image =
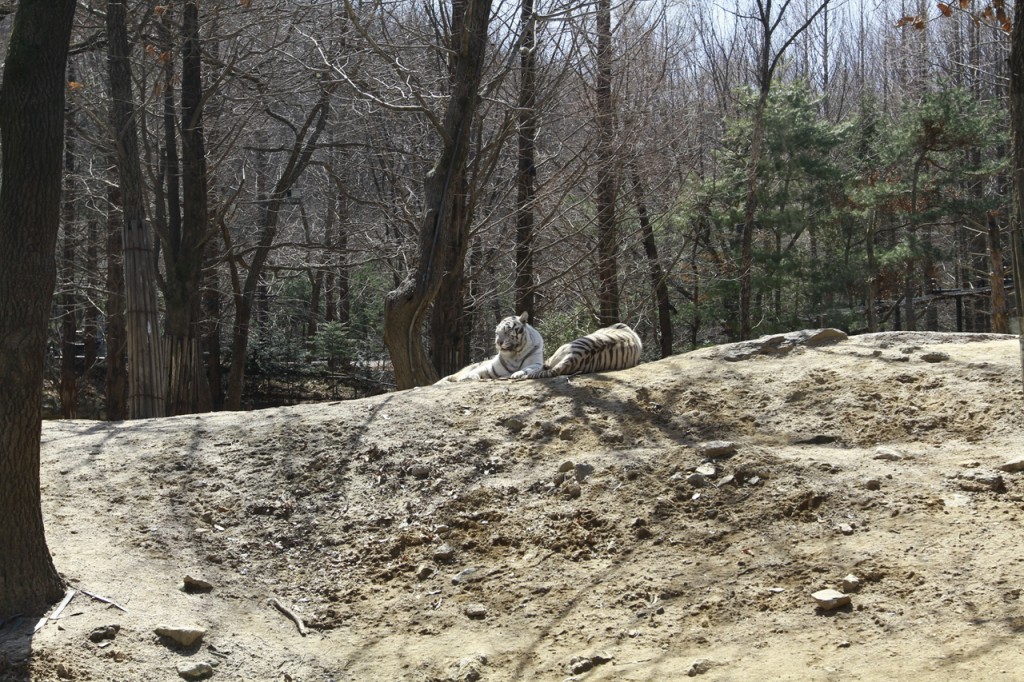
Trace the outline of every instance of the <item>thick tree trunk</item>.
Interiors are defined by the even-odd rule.
[[[170,221],[164,252],[166,271],[166,330],[169,367],[168,414],[181,414],[207,411],[211,409],[210,392],[201,351],[201,308],[203,252],[208,230],[205,148],[202,111],[201,52],[199,38],[198,6],[196,2],[186,2],[183,9],[181,94],[182,112],[181,130],[182,152],[182,214],[179,230],[175,231],[174,220]],[[166,130],[168,170],[177,168],[173,129]],[[176,191],[169,194],[172,204],[177,200]],[[173,116],[173,102],[171,112],[165,111],[165,119]]]
[[[453,183],[465,170],[473,118],[479,101],[479,87],[482,76],[490,14],[491,0],[466,0],[464,30],[459,32],[460,39],[454,84],[444,116],[440,156],[424,182],[424,213],[419,236],[419,258],[415,269],[398,288],[386,295],[384,315],[384,341],[390,352],[398,389],[405,389],[434,382],[437,376],[423,346],[422,327],[429,307],[436,297],[444,275],[445,254],[449,249],[462,248],[462,252],[454,254],[456,260],[463,260],[468,240],[466,235],[454,233],[462,223],[456,220],[454,208],[457,190]]]
[[[1019,9],[1014,12],[1011,40],[1010,63],[1010,106],[1012,145],[1012,159],[1014,198],[1011,237],[1015,300],[1018,319],[1022,369],[1024,369],[1024,12]]]
[[[612,74],[611,0],[599,0],[597,7],[597,75],[596,79],[597,171],[596,201],[597,225],[597,261],[599,321],[603,327],[620,321],[617,257],[617,236],[615,208],[617,189],[617,175],[615,169],[614,129],[615,123],[611,84]]]
[[[145,219],[141,171],[131,86],[132,80],[124,3],[112,0],[107,5],[106,25],[108,45],[108,72],[111,96],[110,118],[115,134],[115,153],[122,195],[124,219],[124,266],[126,290],[129,386],[129,417],[134,419],[164,416],[166,376],[159,330],[155,265],[153,261],[153,245],[150,227]]]
[[[63,583],[54,566],[45,538],[40,497],[41,394],[48,321],[56,277],[54,253],[60,218],[61,175],[65,93],[65,66],[75,2],[71,0],[21,0],[13,25],[0,88],[0,146],[3,150],[0,189],[0,387],[0,542],[0,622],[15,614],[37,612],[63,595]]]

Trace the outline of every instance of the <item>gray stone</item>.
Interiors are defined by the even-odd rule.
[[[582,490],[579,484],[575,483],[571,483],[562,488],[562,494],[569,499],[576,499],[580,497],[582,493]]]
[[[836,609],[851,603],[851,599],[849,595],[843,593],[833,589],[825,589],[814,593],[811,595],[817,604],[817,606],[823,610],[828,611]]]
[[[203,662],[188,662],[177,665],[177,671],[180,677],[189,680],[193,680],[204,679],[213,675],[214,670],[210,664]]]
[[[1024,471],[1024,457],[1019,457],[998,467],[999,470],[1010,473],[1014,473]]]
[[[460,659],[449,667],[448,679],[454,682],[476,682],[482,678],[482,668],[486,666],[488,661],[487,656],[483,654],[477,654]]]
[[[428,466],[421,464],[417,464],[410,467],[409,472],[413,477],[419,479],[423,479],[427,478],[430,474],[430,469]]]
[[[451,579],[452,585],[457,585],[466,584],[479,581],[485,577],[485,573],[476,567],[467,567],[461,571]]]
[[[881,486],[880,480],[876,478],[870,478],[865,480],[864,485],[866,489],[874,491],[880,490]]]
[[[930,351],[932,352],[927,352],[920,355],[921,360],[930,363],[937,363],[947,361],[951,358],[948,353],[937,351]]]
[[[435,561],[444,562],[449,562],[453,560],[455,556],[455,550],[450,544],[444,543],[434,551],[433,557]]]
[[[854,531],[853,527],[849,524],[839,524],[838,528],[839,532],[846,536],[853,535]]]
[[[476,620],[484,619],[487,615],[488,611],[485,605],[478,603],[473,603],[466,606],[463,610],[463,612],[468,618]]]
[[[737,447],[735,443],[730,441],[719,440],[705,442],[698,444],[697,449],[698,454],[705,458],[716,458],[732,456],[736,453]]]
[[[105,640],[111,640],[115,638],[120,629],[120,625],[116,624],[97,627],[89,633],[88,638],[91,642],[98,643]]]
[[[189,647],[200,642],[206,633],[206,630],[198,627],[190,627],[168,626],[162,625],[155,628],[154,632],[159,636],[168,638],[185,647]]]
[[[559,466],[558,473],[566,473],[574,469],[575,465],[572,461],[565,461]]]
[[[698,473],[693,473],[686,477],[686,483],[693,487],[698,488],[706,487],[708,483],[706,478],[702,475]]]
[[[717,474],[717,469],[715,465],[708,462],[706,462],[696,467],[695,472],[703,476],[710,478],[714,478]]]
[[[844,593],[848,593],[857,592],[861,586],[861,581],[855,574],[849,574],[843,578],[841,585]]]
[[[431,565],[427,564],[422,564],[417,567],[415,574],[418,580],[425,580],[430,577],[434,574],[435,570]]]
[[[687,676],[692,677],[706,673],[713,667],[713,662],[707,659],[700,658],[702,659],[696,659],[691,665],[687,671]]]
[[[587,463],[580,463],[575,465],[574,469],[576,481],[582,483],[593,474],[595,470],[594,466]]]
[[[892,448],[883,446],[875,448],[875,454],[873,459],[877,460],[892,461],[899,461],[905,458],[899,451]]]
[[[957,477],[961,488],[970,492],[980,492],[991,491],[999,493],[1006,492],[1005,482],[1002,476],[998,472],[976,469],[959,473]]]

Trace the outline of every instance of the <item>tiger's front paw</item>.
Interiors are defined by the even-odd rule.
[[[527,372],[521,370],[512,374],[508,379],[515,381],[521,380],[529,378]]]

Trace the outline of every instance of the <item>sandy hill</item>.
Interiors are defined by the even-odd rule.
[[[525,382],[487,382],[423,388],[354,401],[124,423],[48,421],[43,428],[43,494],[49,544],[62,573],[77,592],[61,614],[32,635],[35,620],[19,619],[0,628],[0,678],[15,680],[176,680],[191,675],[219,680],[673,680],[696,674],[707,680],[1012,680],[1021,678],[1024,474],[1020,350],[1016,337],[914,333],[877,334],[844,339],[806,333],[696,351],[622,372]],[[812,595],[830,587],[850,597],[847,606],[816,602]],[[185,646],[175,628],[203,630],[200,640]]]

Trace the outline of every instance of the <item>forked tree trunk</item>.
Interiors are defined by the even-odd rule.
[[[112,0],[107,5],[108,72],[111,96],[110,118],[115,134],[114,144],[123,204],[124,226],[124,268],[126,289],[129,387],[129,417],[133,419],[164,416],[165,411],[166,376],[159,330],[155,265],[153,261],[153,243],[150,227],[145,219],[141,171],[131,86],[132,79],[124,3]]]
[[[414,270],[399,287],[386,295],[384,316],[384,341],[390,353],[398,389],[405,389],[434,382],[438,377],[423,347],[422,328],[430,305],[434,302],[442,282],[446,253],[452,249],[462,249],[453,255],[456,261],[464,261],[468,235],[455,233],[466,223],[456,220],[455,207],[457,188],[452,181],[464,173],[468,153],[473,117],[478,104],[492,0],[466,0],[464,30],[459,33],[460,39],[454,84],[444,115],[440,156],[424,182],[424,213],[419,234],[418,261]]]
[[[0,388],[0,543],[0,623],[17,614],[37,613],[63,595],[63,581],[55,569],[45,538],[40,496],[41,395],[48,322],[56,275],[54,254],[60,218],[61,175],[67,52],[75,4],[74,0],[21,0],[13,25],[0,88],[0,147],[3,151],[0,181]]]

